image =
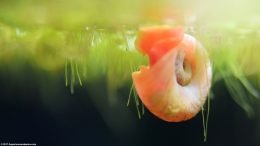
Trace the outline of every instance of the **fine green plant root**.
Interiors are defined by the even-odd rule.
[[[139,119],[141,119],[142,116],[144,116],[145,111],[143,103],[140,101],[135,88],[134,87],[133,83],[132,83],[129,93],[129,94],[128,98],[127,103],[126,105],[128,106],[130,105],[131,97],[133,98],[137,113]]]
[[[75,62],[76,68],[75,67],[76,71],[76,72],[80,86],[82,86],[82,82],[79,72],[78,64],[76,63]]]
[[[65,84],[67,88],[68,86],[68,59],[66,59],[65,62]]]
[[[66,59],[65,62],[65,84],[67,88],[69,85],[70,91],[71,92],[69,93],[74,94],[74,87],[76,83],[79,83],[80,86],[82,86],[82,81],[81,76],[79,70],[78,63],[77,63],[71,59]],[[70,68],[70,73],[69,71]],[[77,81],[76,79],[77,77]]]
[[[210,102],[211,94],[209,93],[208,95],[206,109],[207,107],[206,116],[205,118],[205,113],[204,108],[203,106],[201,110],[202,116],[203,126],[203,130],[204,142],[208,141],[207,140],[208,127],[208,123],[210,111]]]
[[[127,108],[128,107],[130,103],[133,90],[133,86],[134,86],[132,83],[130,90],[127,102],[126,106],[127,104]]]

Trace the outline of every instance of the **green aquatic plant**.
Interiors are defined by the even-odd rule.
[[[85,80],[92,80],[100,76],[107,76],[107,81],[112,90],[116,89],[125,82],[130,79],[133,68],[137,68],[139,65],[147,62],[146,58],[138,53],[135,49],[134,42],[135,44],[136,27],[130,27],[122,26],[118,28],[106,28],[90,27],[77,31],[66,31],[47,28],[33,29],[25,29],[14,27],[1,23],[0,26],[0,61],[4,64],[11,60],[26,59],[36,66],[46,70],[53,71],[65,68],[65,84],[70,86],[73,94],[73,85],[78,84],[83,85]],[[253,75],[259,77],[259,68],[256,67],[259,63],[257,55],[260,54],[258,47],[260,46],[257,40],[259,33],[253,30],[249,33],[245,34],[236,32],[237,27],[230,30],[223,27],[221,32],[215,32],[208,29],[207,32],[198,30],[195,34],[208,50],[213,65],[214,71],[213,85],[223,78],[231,94],[233,99],[237,103],[247,112],[249,116],[253,115],[253,110],[251,105],[253,98],[259,98],[259,92],[246,77]]]
[[[187,3],[178,2],[167,5],[167,0],[159,2],[151,2],[147,0],[141,2],[138,0],[131,1],[109,0],[110,8],[101,1],[81,0],[60,2],[59,0],[34,1],[30,0],[12,0],[14,1],[2,0],[0,7],[0,64],[11,66],[24,60],[36,68],[50,73],[57,72],[64,69],[65,79],[65,85],[72,94],[76,92],[75,90],[77,85],[87,88],[86,82],[105,77],[108,89],[108,101],[112,103],[117,100],[113,93],[119,88],[127,83],[131,80],[131,73],[137,69],[141,64],[148,64],[146,57],[138,53],[135,46],[135,42],[138,28],[143,25],[163,24],[168,23],[175,25],[185,20],[162,20],[149,14],[155,12],[160,15],[166,6],[172,8],[185,8]],[[259,100],[260,74],[260,42],[258,41],[260,37],[260,22],[254,10],[259,8],[254,6],[244,9],[240,9],[246,11],[243,16],[234,16],[230,14],[235,20],[226,20],[216,16],[214,9],[219,10],[216,4],[215,7],[205,6],[205,9],[213,9],[209,19],[206,14],[202,15],[196,23],[181,23],[186,27],[186,32],[196,37],[203,45],[207,49],[213,68],[213,76],[212,86],[223,80],[232,98],[245,112],[249,117],[253,118],[255,114],[255,101]],[[144,106],[137,96],[135,88],[131,85],[127,102],[127,106],[134,102],[139,120],[145,111]],[[202,112],[204,139],[206,142],[207,136],[210,107],[210,102],[215,98],[212,90],[210,95],[208,95],[207,105],[202,108]],[[254,1],[255,6],[259,5],[259,1]],[[177,15],[182,12],[176,11]],[[244,8],[243,3],[240,7]],[[226,6],[221,5],[221,8]],[[227,15],[229,14],[223,10]]]
[[[234,28],[224,28],[220,31],[212,34],[198,34],[199,37],[203,36],[201,39],[204,43],[210,54],[214,70],[213,85],[220,80],[224,80],[226,86],[235,102],[239,105],[245,110],[249,117],[252,117],[254,114],[254,108],[253,104],[255,99],[259,99],[259,88],[251,83],[253,82],[248,80],[248,76],[259,76],[259,69],[255,66],[259,66],[259,60],[256,56],[259,52],[259,44],[255,39],[260,37],[256,30],[250,30],[250,32],[244,33],[239,31],[241,28],[238,26]]]

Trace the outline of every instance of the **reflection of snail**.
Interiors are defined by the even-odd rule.
[[[183,34],[183,29],[180,27],[173,28],[169,26],[159,26],[157,27],[153,27],[141,28],[137,41],[137,45],[140,52],[149,56],[150,65],[147,67],[142,66],[139,71],[133,73],[132,75],[135,87],[139,96],[146,107],[156,116],[166,121],[174,122],[185,121],[195,116],[199,112],[205,101],[211,85],[212,71],[210,62],[205,49],[201,47],[195,38],[187,34]]]

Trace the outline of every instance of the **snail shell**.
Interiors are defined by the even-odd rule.
[[[169,26],[165,26],[161,27],[154,27],[141,29],[137,43],[140,51],[149,56],[150,64],[149,66],[141,66],[139,71],[131,73],[137,93],[144,104],[154,115],[163,120],[171,122],[178,122],[190,119],[198,113],[205,102],[211,85],[212,71],[211,65],[206,51],[195,38],[187,34],[183,34],[180,28],[173,28]],[[149,42],[149,34],[156,35]],[[150,44],[143,44],[148,42]]]

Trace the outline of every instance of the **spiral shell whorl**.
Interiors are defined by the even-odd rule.
[[[199,112],[205,101],[210,88],[212,75],[211,66],[208,56],[205,49],[201,47],[195,38],[186,34],[177,34],[182,32],[177,29],[172,29],[169,27],[165,27],[170,30],[163,30],[164,33],[171,30],[172,35],[160,36],[163,39],[159,39],[155,36],[151,36],[158,39],[151,44],[149,48],[141,48],[141,51],[148,55],[150,60],[150,65],[147,67],[142,67],[139,71],[132,73],[133,80],[138,94],[145,106],[156,116],[166,121],[173,122],[185,121],[193,117]],[[149,43],[145,37],[147,32],[141,32],[141,40],[139,40],[139,47],[148,46],[143,44],[142,39]],[[155,28],[152,28],[148,31],[162,31]],[[157,32],[155,35],[162,34]],[[154,33],[148,32],[149,35]],[[175,38],[175,35],[180,38]],[[178,31],[174,33],[173,31]]]

